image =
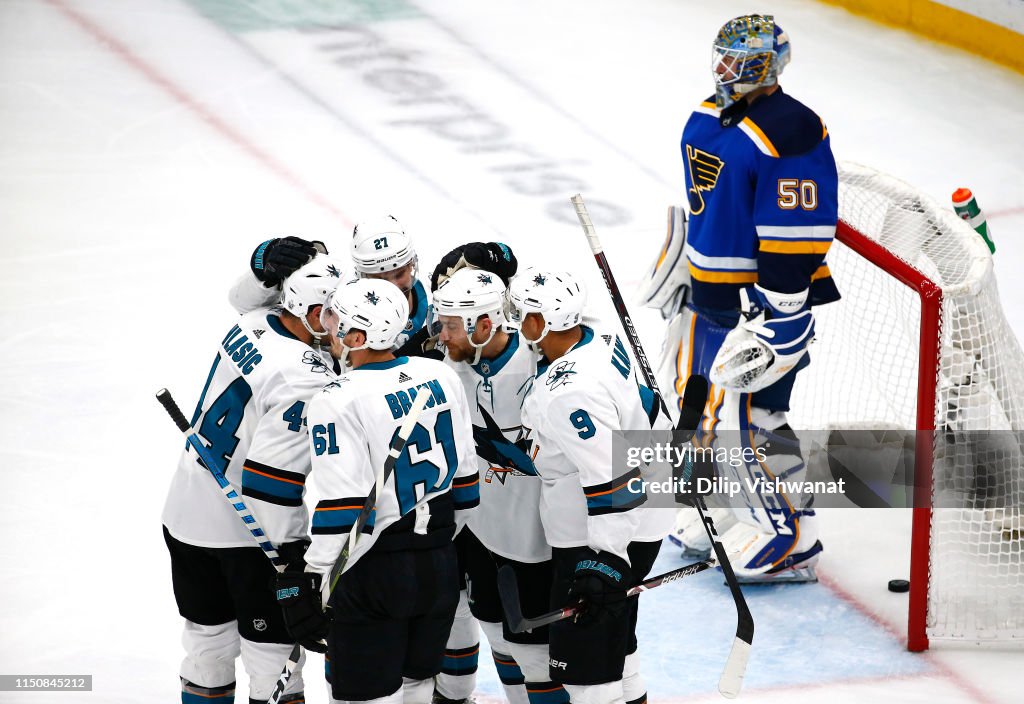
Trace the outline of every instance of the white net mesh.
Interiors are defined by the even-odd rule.
[[[922,331],[920,294],[837,240],[826,258],[844,300],[815,309],[818,339],[811,348],[813,364],[799,375],[789,416],[793,428],[918,428],[919,367],[934,384],[934,422],[940,436],[955,442],[936,443],[933,464],[933,507],[930,551],[928,555],[930,572],[927,623],[929,637],[986,640],[1024,639],[1024,520],[1020,509],[1024,495],[1024,458],[1019,438],[1024,425],[1024,353],[1002,314],[989,251],[983,239],[953,213],[901,182],[860,166],[844,163],[840,168],[840,220],[917,269],[942,290],[941,325]],[[921,359],[921,337],[937,342],[937,359]]]

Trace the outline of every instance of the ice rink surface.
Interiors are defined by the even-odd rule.
[[[0,4],[0,236],[3,339],[0,345],[0,562],[0,674],[94,674],[93,694],[0,694],[0,702],[171,702],[178,698],[179,629],[158,515],[182,441],[151,394],[166,385],[187,410],[196,402],[214,348],[235,316],[224,295],[259,240],[293,232],[343,250],[353,221],[390,211],[414,234],[426,270],[456,242],[502,238],[524,262],[566,266],[586,275],[598,311],[605,296],[567,198],[584,193],[623,289],[632,289],[660,243],[665,205],[683,201],[679,135],[690,109],[712,92],[708,45],[724,20],[755,8],[740,2],[570,0],[505,2],[372,0],[6,0]],[[792,37],[793,57],[782,86],[824,116],[837,158],[858,161],[906,180],[943,203],[957,186],[972,187],[988,217],[999,249],[994,259],[1005,310],[1019,338],[1024,335],[1024,195],[1024,141],[1020,138],[1024,78],[980,59],[812,2],[778,0],[765,6]],[[888,593],[887,579],[908,576],[909,516],[895,511],[839,511],[825,515],[820,584],[748,590],[758,630],[742,700],[754,702],[1018,702],[1022,650],[940,646],[921,656],[904,650],[906,595]],[[642,597],[640,633],[643,664],[653,702],[712,701],[736,617],[720,576],[707,573]],[[655,353],[662,330],[656,313],[635,311],[648,351]],[[307,666],[308,702],[325,702],[318,656]],[[493,668],[481,657],[480,697],[498,695]],[[675,550],[665,549],[658,568],[681,564]]]

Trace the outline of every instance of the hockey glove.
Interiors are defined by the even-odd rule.
[[[305,568],[306,564],[304,558],[305,553],[311,543],[310,539],[301,539],[279,545],[277,551],[286,570],[292,572],[302,572]]]
[[[518,262],[511,249],[506,244],[495,242],[484,243],[474,242],[458,246],[445,255],[435,268],[431,276],[431,288],[432,292],[456,271],[467,266],[483,270],[497,275],[506,286],[517,271]]]
[[[712,494],[711,489],[716,470],[713,452],[713,448],[702,448],[691,445],[685,445],[682,463],[673,467],[673,475],[676,485],[676,502],[691,507],[696,506],[696,498]]]
[[[630,567],[627,562],[620,557],[610,552],[589,550],[582,552],[576,566],[572,585],[569,594],[571,603],[579,603],[580,609],[574,620],[577,624],[584,625],[592,623],[603,614],[613,613],[625,605],[625,592],[632,584]]]
[[[753,288],[741,290],[745,313],[751,317],[741,323],[727,335],[713,362],[709,377],[712,382],[730,390],[745,393],[753,393],[772,385],[796,367],[806,353],[808,345],[813,341],[815,328],[813,313],[807,305],[808,290],[789,294],[770,291],[755,284]]]
[[[286,571],[276,575],[274,582],[275,597],[282,610],[286,628],[293,641],[314,652],[326,652],[326,647],[321,641],[327,637],[331,620],[330,615],[323,610],[320,591],[321,575],[313,572],[294,572]]]
[[[312,242],[293,236],[282,238],[275,238],[261,243],[254,251],[251,257],[250,266],[255,276],[268,287],[280,285],[283,280],[307,263],[318,253],[328,253],[322,242],[314,241]]]

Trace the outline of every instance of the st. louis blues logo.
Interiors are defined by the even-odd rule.
[[[725,163],[716,156],[687,144],[686,148],[687,160],[692,186],[688,191],[688,196],[691,215],[697,215],[704,211],[705,205],[703,193],[713,190]]]
[[[546,277],[541,274],[537,274],[533,279],[533,283],[539,286],[546,285]]]
[[[373,305],[377,305],[379,302],[379,297],[375,292],[370,291],[365,294],[366,301]]]
[[[558,364],[549,371],[545,384],[553,390],[561,385],[569,383],[569,378],[577,373],[573,370],[574,362],[563,362]]]

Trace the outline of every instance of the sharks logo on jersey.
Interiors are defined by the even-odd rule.
[[[717,184],[719,176],[724,166],[724,162],[716,156],[687,144],[686,149],[687,161],[693,187],[688,190],[689,203],[692,215],[697,215],[704,211],[705,204],[702,192],[713,190]]]
[[[568,384],[571,377],[577,373],[573,370],[574,362],[561,362],[552,368],[548,375],[546,382],[546,386],[553,390],[564,384]]]
[[[302,360],[304,364],[309,365],[310,369],[311,373],[325,374],[329,373],[329,369],[322,358],[315,352],[311,350],[304,352]]]
[[[533,476],[538,474],[529,453],[530,446],[521,427],[519,429],[518,438],[514,441],[510,441],[490,414],[480,407],[480,412],[484,423],[484,427],[473,425],[473,432],[477,455],[491,465],[484,480],[489,482],[494,475],[504,484],[508,472],[518,473]]]

